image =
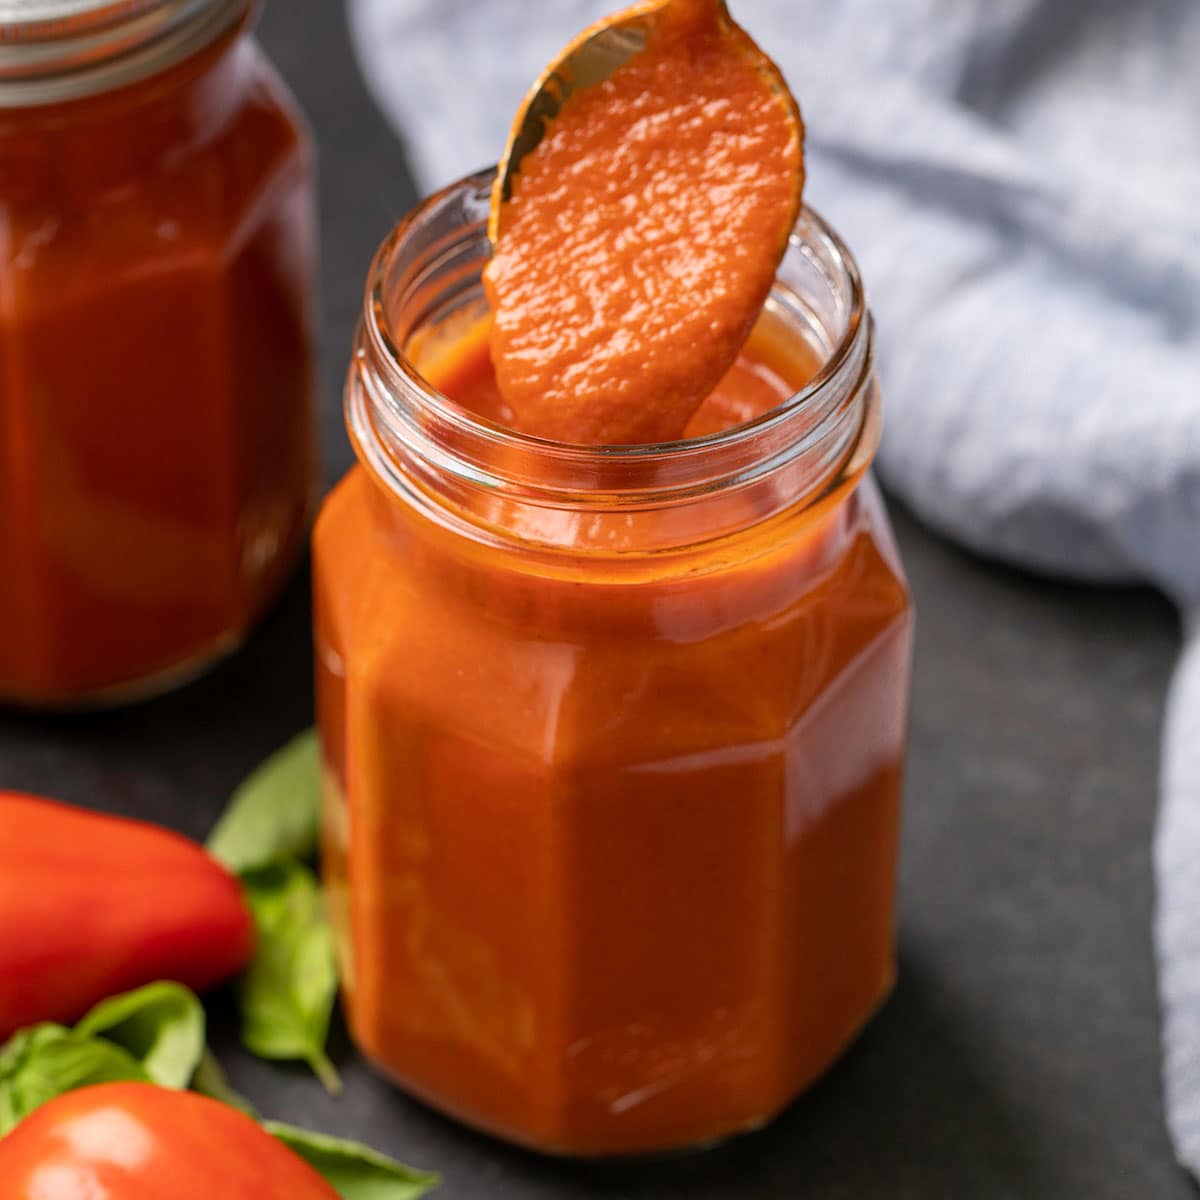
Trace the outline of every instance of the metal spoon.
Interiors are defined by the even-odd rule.
[[[569,43],[558,59],[551,63],[530,90],[514,121],[492,191],[488,228],[489,239],[495,244],[501,231],[507,201],[511,198],[514,181],[524,158],[539,144],[569,97],[575,92],[599,84],[646,47],[649,37],[671,7],[709,10],[738,53],[745,55],[759,71],[765,84],[784,106],[799,138],[803,130],[798,106],[778,68],[731,18],[725,0],[641,0],[630,7],[597,22]]]

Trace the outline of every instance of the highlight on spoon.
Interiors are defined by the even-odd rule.
[[[665,18],[684,22],[715,20],[736,44],[738,51],[754,64],[786,110],[800,140],[804,137],[800,109],[779,68],[730,16],[726,0],[643,0],[597,21],[575,37],[545,69],[528,92],[513,121],[492,191],[488,228],[489,239],[494,243],[499,238],[505,206],[512,196],[514,182],[524,158],[538,146],[568,99],[575,93],[603,82],[645,48],[650,35]],[[797,198],[804,179],[797,180]]]
[[[775,66],[731,19],[721,0],[660,0],[639,4],[586,31],[544,76],[514,125],[507,158],[493,187],[489,224],[493,252],[482,279],[493,321],[490,340],[496,383],[519,429],[552,440],[588,444],[649,444],[675,440],[734,361],[762,310],[800,209],[803,180],[802,128],[797,107]]]

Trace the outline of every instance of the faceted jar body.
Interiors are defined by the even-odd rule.
[[[0,107],[0,700],[55,706],[107,701],[156,689],[232,649],[280,586],[302,549],[315,497],[313,318],[315,258],[314,193],[310,139],[292,101],[251,37],[236,29],[166,70],[100,94],[26,107]]]
[[[893,899],[911,633],[908,595],[880,499],[866,472],[879,424],[868,354],[841,379],[841,445],[814,466],[813,456],[837,431],[811,416],[829,396],[800,400],[782,422],[640,454],[558,449],[456,418],[408,372],[376,371],[377,360],[477,302],[471,246],[441,233],[478,215],[466,184],[439,197],[381,253],[346,402],[361,462],[326,502],[315,533],[318,695],[326,781],[323,857],[353,1035],[365,1054],[408,1090],[469,1123],[544,1151],[617,1155],[704,1143],[764,1123],[831,1064],[887,995],[894,975]],[[801,242],[775,299],[821,323],[798,283],[822,286]],[[430,235],[412,262],[396,265],[422,228]],[[741,459],[719,461],[739,437]]]

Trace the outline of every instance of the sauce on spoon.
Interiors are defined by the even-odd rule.
[[[800,207],[803,178],[802,127],[796,105],[776,69],[716,0],[672,0],[663,5],[642,49],[604,80],[569,96],[537,145],[522,158],[506,201],[497,188],[494,255],[483,278],[494,318],[491,345],[497,385],[519,428],[536,436],[587,444],[653,443],[681,438],[700,405],[732,366],[764,304]]]

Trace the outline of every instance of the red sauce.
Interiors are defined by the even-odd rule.
[[[796,337],[780,337],[777,320],[761,316],[735,360],[691,418],[683,434],[685,438],[701,437],[725,430],[760,416],[789,398],[817,373],[821,361],[811,347]],[[493,322],[485,318],[463,333],[450,347],[426,356],[425,368],[441,392],[475,414],[509,428],[514,424],[514,414],[498,387],[495,365],[488,348]]]
[[[151,689],[233,648],[281,585],[303,549],[315,488],[312,284],[316,259],[311,150],[305,128],[282,84],[251,41],[240,34],[209,47],[191,61],[117,91],[39,108],[0,109],[0,700],[60,706],[107,699]]]
[[[484,281],[494,316],[492,351],[498,385],[520,430],[574,443],[645,443],[677,439],[736,358],[768,295],[785,242],[798,214],[803,174],[797,116],[782,94],[765,84],[756,50],[741,31],[719,17],[713,0],[678,0],[668,7],[646,48],[603,83],[571,95],[541,143],[523,160]]]

